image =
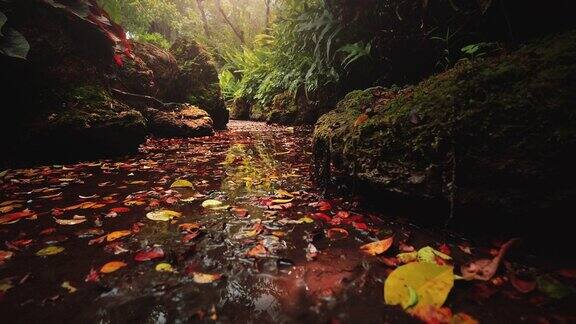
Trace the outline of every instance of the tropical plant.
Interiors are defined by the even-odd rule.
[[[155,33],[146,33],[136,36],[136,40],[140,42],[152,44],[166,50],[170,48],[171,44],[170,43],[162,34],[154,32]]]

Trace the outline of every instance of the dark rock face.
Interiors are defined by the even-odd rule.
[[[146,110],[145,114],[148,121],[148,129],[151,134],[160,137],[196,137],[213,135],[213,122],[207,112],[189,104],[184,104],[176,110],[170,112],[160,111],[156,109],[150,108]]]
[[[233,100],[233,101],[230,105],[230,118],[234,119],[243,120],[249,120],[250,118],[250,111],[251,105],[246,99],[242,98],[237,98]]]
[[[150,44],[136,42],[132,42],[135,58],[126,61],[123,67],[117,69],[117,74],[113,81],[114,87],[128,92],[160,98],[165,98],[170,90],[173,80],[177,77],[179,70],[176,60],[170,53]]]
[[[94,157],[102,157],[111,155],[124,154],[137,151],[138,146],[145,140],[146,132],[146,123],[141,113],[110,97],[105,90],[95,87],[82,87],[74,90],[62,101],[62,105],[50,110],[37,111],[18,116],[16,120],[7,121],[14,123],[15,127],[10,127],[10,132],[2,132],[1,136],[3,149],[11,161],[26,161],[26,163],[34,163],[58,161],[62,162]],[[7,164],[9,161],[1,161]]]
[[[573,167],[576,162],[573,152],[576,148],[576,32],[570,32],[556,37],[541,40],[513,54],[496,58],[461,63],[451,70],[427,80],[414,87],[398,90],[379,88],[351,92],[340,102],[335,110],[321,117],[314,132],[315,151],[317,156],[316,170],[320,173],[327,170],[326,159],[330,159],[335,166],[350,177],[382,192],[395,192],[414,197],[436,198],[453,201],[458,208],[472,207],[500,211],[507,215],[521,215],[523,225],[538,219],[527,217],[543,210],[558,210],[576,198],[576,176]],[[469,225],[487,221],[484,217],[478,221],[467,217]],[[513,217],[510,225],[518,226]]]
[[[222,98],[217,71],[209,54],[197,43],[190,40],[180,39],[175,42],[170,51],[175,57],[179,66],[179,71],[177,76],[172,84],[169,92],[163,99],[174,102],[186,102],[195,105],[208,112],[212,118],[216,129],[224,129],[229,119],[229,113]]]

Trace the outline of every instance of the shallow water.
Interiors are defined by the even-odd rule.
[[[34,213],[13,223],[0,224],[0,249],[13,253],[0,266],[0,287],[5,291],[0,298],[0,322],[12,323],[61,322],[104,323],[179,323],[192,321],[245,322],[407,322],[417,321],[399,308],[384,305],[383,282],[393,268],[389,259],[402,249],[445,246],[457,265],[475,258],[490,256],[496,246],[471,247],[472,255],[463,252],[470,242],[450,239],[437,232],[418,228],[383,212],[365,211],[357,198],[346,195],[328,197],[310,181],[311,142],[309,129],[267,126],[260,123],[232,121],[229,130],[207,138],[176,140],[151,139],[142,146],[139,154],[119,159],[11,170],[0,181],[0,203],[10,201],[1,216],[27,209]],[[569,321],[574,318],[574,299],[553,300],[536,291],[526,294],[519,293],[501,274],[502,282],[457,282],[446,303],[453,313],[464,312],[483,322],[526,321]],[[361,245],[394,235],[395,246],[381,256],[369,256],[358,250]],[[167,222],[147,219],[146,213],[160,209],[176,211],[182,215]],[[135,261],[138,251],[152,247],[160,248],[164,255],[150,261]],[[127,265],[109,274],[98,270],[110,261],[122,261]],[[55,255],[37,256],[36,252],[48,246],[64,247],[63,251]],[[55,219],[72,219],[74,215],[84,216],[86,221],[73,225],[58,224]],[[209,199],[218,200],[223,205],[216,209],[203,208],[200,204]],[[193,183],[193,188],[169,188],[179,178]],[[106,234],[124,229],[129,234],[110,241]],[[154,270],[159,263],[169,263],[172,270],[166,273]],[[216,275],[202,284],[195,274]],[[194,224],[186,231],[180,224]]]

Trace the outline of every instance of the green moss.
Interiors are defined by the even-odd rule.
[[[557,170],[554,160],[563,158],[560,153],[573,149],[576,138],[576,31],[556,37],[545,39],[506,56],[483,60],[462,62],[449,71],[433,77],[415,86],[397,91],[376,88],[349,93],[337,106],[335,110],[321,117],[314,132],[315,145],[330,147],[332,161],[350,176],[382,185],[385,189],[423,196],[448,197],[452,173],[457,166],[462,200],[475,196],[489,197],[498,205],[519,203],[500,190],[487,191],[487,188],[504,181],[508,190],[527,191],[526,178],[537,175],[540,180],[569,170]],[[358,118],[365,111],[368,118],[365,122],[357,122]]]

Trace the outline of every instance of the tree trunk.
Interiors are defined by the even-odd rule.
[[[266,20],[265,24],[266,28],[266,32],[267,34],[270,27],[270,22],[271,16],[270,18],[271,8],[271,0],[265,0],[266,10]]]
[[[240,41],[241,43],[245,45],[245,41],[244,37],[243,32],[238,29],[229,19],[225,12],[224,12],[223,8],[221,4],[221,0],[216,0],[216,3],[219,11],[223,18],[233,31]]]
[[[206,14],[203,3],[204,0],[196,0],[198,7],[198,8],[200,12],[204,30],[206,37],[210,38],[210,32],[206,16]]]

